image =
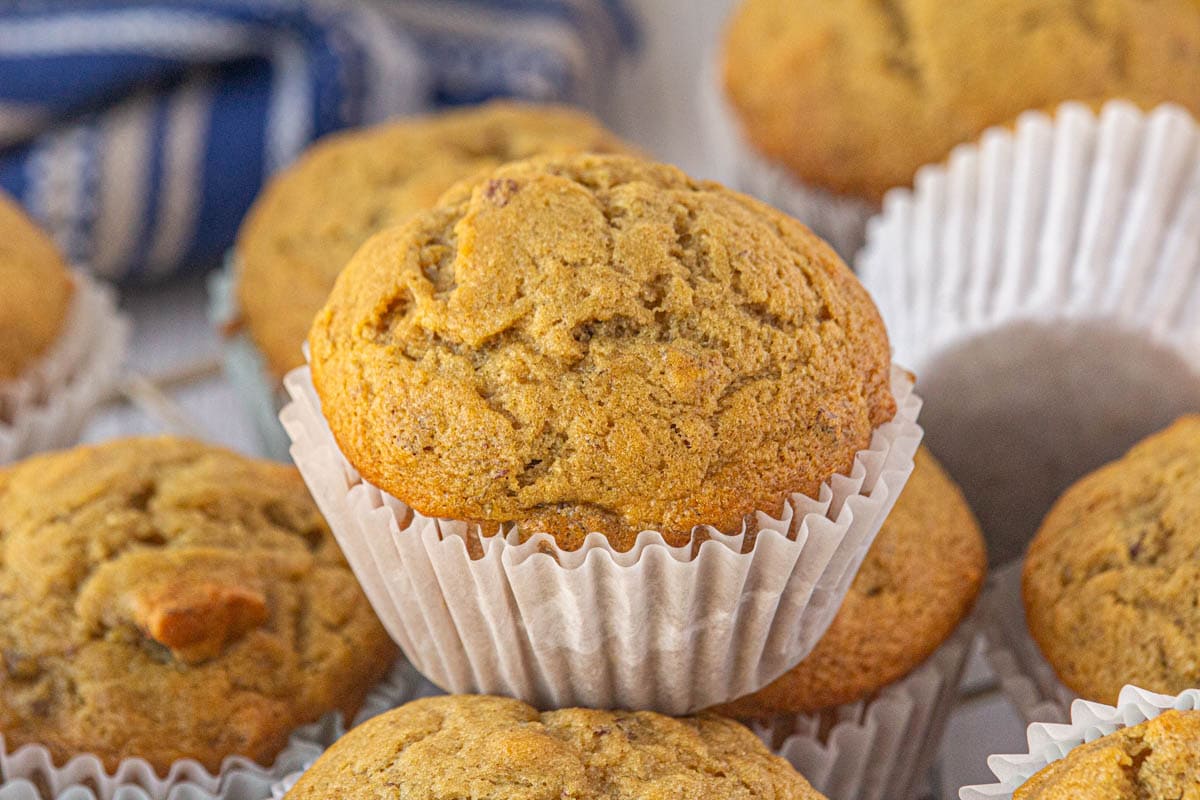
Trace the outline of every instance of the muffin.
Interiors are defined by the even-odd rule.
[[[15,203],[0,193],[0,229],[5,233],[0,239],[0,284],[5,288],[0,300],[0,383],[18,378],[49,351],[62,335],[72,304],[74,285],[64,259],[50,238],[35,225]]]
[[[1074,748],[1063,758],[1050,764],[1032,776],[1012,794],[1014,800],[1095,800],[1111,798],[1138,798],[1142,800],[1195,800],[1200,797],[1200,711],[1169,711],[1147,721],[1115,732]]]
[[[393,796],[409,798],[471,798],[475,800],[555,800],[568,797],[625,799],[686,796],[689,800],[820,799],[801,775],[769,752],[751,732],[735,722],[712,715],[678,719],[649,712],[604,711],[570,708],[542,713],[516,700],[488,696],[452,695],[418,700],[372,719],[345,735],[311,767],[285,796],[291,800]]]
[[[742,0],[728,23],[723,45],[722,68],[724,89],[746,137],[761,156],[783,168],[800,183],[877,204],[889,188],[908,185],[921,165],[942,161],[956,145],[973,139],[990,126],[1011,124],[1022,111],[1050,108],[1075,99],[1097,107],[1110,98],[1125,98],[1145,108],[1171,101],[1200,114],[1200,6],[1190,0],[1111,0],[1099,4],[1062,0],[971,0],[949,4],[935,0],[902,3],[824,2],[820,0]]]
[[[1028,625],[1034,640],[1063,683],[1088,701],[1114,702],[1125,683],[1168,695],[1200,685],[1200,536],[1200,416],[1189,416],[1138,444],[1122,458],[1086,476],[1068,490],[1052,508],[1030,546],[1024,565],[1022,590]]]
[[[366,480],[429,517],[463,520],[489,527],[517,524],[522,537],[547,532],[563,550],[578,549],[589,532],[602,533],[616,551],[629,550],[642,530],[658,530],[670,545],[688,544],[697,525],[739,534],[759,510],[778,516],[793,492],[813,497],[832,475],[846,473],[875,430],[894,416],[887,335],[869,296],[833,251],[795,220],[716,184],[694,181],[674,168],[623,156],[583,155],[515,163],[447,192],[437,207],[371,239],[344,270],[310,332],[312,377],[327,421],[343,454]]]
[[[925,661],[946,641],[971,609],[980,590],[986,570],[986,554],[982,534],[962,494],[931,454],[923,448],[917,455],[913,475],[881,529],[834,620],[810,656],[762,690],[713,710],[725,715],[745,719],[817,712],[871,697],[880,689],[902,678]]]
[[[378,230],[407,221],[410,216],[433,205],[440,195],[461,179],[492,169],[503,162],[544,154],[590,151],[611,152],[626,150],[626,146],[585,113],[564,107],[495,102],[477,107],[393,122],[324,138],[267,186],[244,222],[236,246],[236,300],[244,327],[276,381],[303,362],[301,348],[316,313],[324,303],[336,277],[362,243]]]
[[[179,759],[193,758],[214,774],[227,756],[238,755],[269,765],[297,727],[333,710],[351,716],[397,656],[295,470],[178,438],[124,439],[36,457],[0,471],[0,729],[9,752],[23,745],[42,745],[59,765],[77,754],[94,753],[110,772],[126,757],[143,757],[161,776]]]

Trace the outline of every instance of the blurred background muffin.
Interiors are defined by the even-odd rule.
[[[1131,684],[1157,693],[1174,694],[1200,685],[1200,497],[1200,416],[1190,416],[1138,444],[1127,455],[1081,479],[1054,505],[1030,546],[1024,565],[1023,595],[1029,631],[1063,683],[1087,700],[1114,704],[1123,685]]]
[[[929,0],[881,3],[808,0],[741,0],[727,24],[720,57],[721,82],[740,129],[756,157],[781,168],[792,180],[741,187],[796,214],[822,235],[831,235],[803,213],[805,187],[828,193],[828,204],[857,200],[863,221],[889,188],[910,185],[919,167],[944,160],[955,145],[974,139],[988,127],[1012,124],[1023,110],[1052,108],[1073,99],[1099,107],[1106,99],[1125,98],[1147,109],[1165,101],[1182,104],[1194,113],[1200,111],[1200,7],[1190,0],[1109,0],[1103,3],[1068,0],[971,0],[950,4]]]
[[[542,712],[513,699],[476,695],[450,695],[415,701],[372,719],[347,734],[307,770],[285,797],[291,800],[374,798],[386,792],[404,797],[470,797],[476,800],[509,800],[513,798],[603,797],[618,800],[683,796],[691,800],[820,800],[821,796],[783,760],[771,754],[751,732],[735,722],[711,714],[679,719],[648,712],[607,711],[572,708]]]
[[[4,680],[0,682],[0,733],[9,752],[23,745],[44,746],[59,765],[76,755],[94,753],[110,772],[125,758],[145,758],[161,776],[179,759],[194,759],[215,774],[232,754],[269,766],[297,727],[336,710],[350,720],[369,691],[389,669],[398,653],[379,623],[294,468],[246,458],[183,438],[126,439],[35,457],[0,471],[0,645]]]

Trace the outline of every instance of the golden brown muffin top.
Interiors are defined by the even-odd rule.
[[[917,452],[915,470],[875,540],[830,628],[802,663],[760,691],[714,710],[737,718],[758,718],[781,714],[808,713],[860,700],[909,673],[929,658],[969,612],[981,588],[986,571],[986,551],[982,534],[963,494],[924,447]]]
[[[1181,712],[1172,710],[1140,724],[1125,728],[1075,748],[1064,758],[1052,763],[1038,772],[1013,793],[1014,800],[1107,800],[1111,798],[1128,798],[1132,800],[1200,800],[1200,711]]]
[[[110,770],[124,757],[144,757],[162,773],[177,759],[192,757],[214,771],[225,756],[239,754],[269,765],[293,729],[334,709],[351,715],[394,660],[396,651],[372,611],[295,468],[251,459],[185,439],[146,438],[121,440],[32,458],[0,471],[0,725],[8,749],[29,743],[47,746],[58,764],[79,753],[95,753]]]
[[[1030,547],[1024,564],[1023,591],[1027,619],[1032,635],[1064,684],[1086,699],[1113,704],[1126,683],[1170,695],[1200,685],[1200,483],[1200,416],[1189,416],[1138,444],[1127,455],[1076,482],[1052,507]]]
[[[957,144],[973,140],[989,126],[1010,124],[1026,109],[1050,110],[1066,100],[1078,100],[1097,107],[1108,99],[1123,98],[1147,108],[1169,100],[1200,114],[1200,6],[1193,0],[893,0],[878,2],[863,0],[742,0],[726,30],[723,57],[724,85],[748,137],[757,149],[805,181],[838,193],[878,201],[889,187],[909,185],[919,166],[943,160]]]
[[[359,246],[377,231],[403,222],[416,212],[428,208],[454,183],[507,162],[542,154],[626,151],[628,147],[587,114],[570,108],[497,101],[474,108],[412,118],[326,137],[270,182],[250,212],[238,238],[237,299],[249,333],[277,378],[304,362],[300,350],[317,311],[323,306],[336,277]]]
[[[71,304],[74,286],[64,259],[50,238],[10,199],[0,192],[0,287],[4,287],[0,295],[0,381],[16,378],[49,349],[62,332]]]
[[[290,800],[402,797],[406,800],[620,800],[816,800],[822,797],[785,760],[771,754],[755,735],[736,722],[712,715],[676,719],[649,712],[605,711],[573,708],[541,713],[517,700],[479,695],[447,695],[415,701],[367,721],[337,742],[305,773],[286,797]]]
[[[657,528],[678,545],[700,524],[735,533],[755,509],[777,512],[792,491],[813,495],[833,473],[846,472],[877,426],[894,416],[887,335],[867,293],[832,250],[797,222],[758,202],[712,183],[696,182],[672,167],[620,156],[585,155],[511,164],[448,193],[438,207],[371,239],[343,272],[311,332],[313,376],[326,416],[344,454],[369,481],[429,516],[494,523],[520,522],[523,535],[546,530],[565,548],[576,549],[587,531],[605,532],[618,549],[629,549],[640,530]]]

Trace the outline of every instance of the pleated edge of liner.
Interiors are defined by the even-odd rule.
[[[1122,728],[1131,727],[1154,718],[1169,710],[1193,711],[1200,710],[1200,689],[1190,689],[1174,696],[1153,693],[1128,684],[1121,691],[1115,706],[1080,700],[1072,702],[1070,723],[1032,723],[1027,728],[1026,736],[1028,751],[1022,754],[991,755],[987,764],[997,779],[997,783],[966,786],[959,790],[960,800],[994,800],[1011,797],[1013,792],[1040,770],[1070,753],[1075,747],[1095,740]]]
[[[341,712],[333,711],[294,730],[272,764],[268,768],[241,756],[226,756],[216,776],[193,759],[182,759],[173,763],[166,776],[160,777],[147,761],[135,757],[123,759],[113,772],[108,772],[96,756],[87,753],[76,755],[61,766],[54,765],[51,770],[56,773],[78,770],[92,773],[53,792],[43,792],[39,782],[48,789],[50,782],[38,764],[36,771],[18,776],[4,775],[0,790],[0,800],[97,800],[106,796],[119,800],[260,800],[269,796],[269,787],[292,773],[297,760],[306,768],[348,730]],[[351,727],[412,699],[422,688],[424,681],[412,665],[401,656],[385,677],[367,695]],[[54,764],[44,747],[31,743],[9,752],[0,733],[0,760],[6,765],[11,758],[33,755]],[[160,784],[156,789],[145,786],[147,775]]]
[[[855,496],[871,497],[880,487],[885,491],[895,482],[887,480],[903,469],[894,463],[898,457],[910,467],[923,435],[918,419],[922,403],[910,373],[893,363],[891,370],[893,393],[897,406],[896,416],[873,431],[870,445],[856,453],[850,475],[835,474],[822,485],[819,498],[795,495],[785,503],[785,518],[778,519],[762,511],[754,512],[779,528],[787,527],[789,541],[811,516],[833,524],[841,524],[844,514],[854,514],[846,501]],[[485,559],[493,548],[505,548],[501,554],[508,564],[518,565],[538,556],[552,558],[565,570],[580,568],[590,559],[606,557],[620,567],[633,567],[647,549],[665,549],[676,562],[683,563],[694,561],[703,550],[722,546],[736,558],[751,557],[752,551],[743,554],[741,544],[746,530],[731,536],[703,526],[710,538],[697,546],[693,543],[670,546],[659,531],[648,530],[639,533],[632,548],[624,552],[616,551],[601,533],[589,533],[578,551],[559,550],[550,534],[539,533],[522,542],[515,526],[496,534],[478,537]],[[292,415],[306,413],[292,406],[311,403],[319,413],[320,401],[312,384],[310,367],[304,366],[291,371],[283,383],[292,399],[280,413],[280,418],[288,432],[304,430],[303,423],[288,425]],[[377,495],[382,502],[372,504],[395,514],[388,501],[400,502],[362,478],[333,442],[334,456],[345,473],[348,498],[353,498],[367,492]],[[409,516],[408,522],[396,520],[401,532],[423,521],[433,523],[439,531],[467,525],[461,521],[426,517],[405,505]],[[833,512],[834,482],[858,483],[858,489],[845,494],[841,506]],[[879,471],[870,487],[865,486],[870,476],[862,461],[864,455],[876,453],[882,458]],[[813,503],[825,508],[825,512],[794,513],[794,503]],[[773,532],[783,537],[774,527],[764,526],[758,537]],[[443,540],[457,539],[465,547],[465,538],[442,533]],[[880,432],[884,427],[897,432],[890,438]],[[306,446],[328,447],[320,443],[306,441]],[[899,482],[901,491],[910,469],[904,480]]]

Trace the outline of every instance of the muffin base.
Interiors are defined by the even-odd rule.
[[[129,321],[118,312],[113,292],[81,271],[73,271],[75,291],[64,329],[52,349],[19,378],[0,384],[0,464],[14,461],[36,452],[74,444],[78,439],[89,413],[107,398],[119,380],[130,332]]]
[[[290,441],[279,422],[278,414],[286,402],[286,395],[267,367],[265,359],[245,331],[238,326],[240,313],[237,303],[235,288],[237,261],[232,251],[226,255],[225,264],[208,277],[209,319],[216,329],[221,343],[223,372],[252,422],[263,455],[274,460],[288,461]]]
[[[84,753],[57,767],[46,748],[29,744],[9,753],[0,734],[0,772],[4,777],[3,793],[7,800],[168,800],[259,800],[269,795],[271,786],[290,774],[307,767],[347,730],[340,712],[332,712],[315,722],[297,729],[269,768],[238,756],[226,758],[219,773],[213,775],[195,760],[177,761],[165,776],[159,776],[147,761],[137,758],[124,759],[115,771],[108,774],[98,756]],[[415,698],[423,683],[411,665],[401,659],[384,680],[369,693],[354,720],[354,725]]]
[[[997,779],[997,783],[963,787],[959,793],[960,800],[1010,800],[1014,791],[1031,776],[1051,763],[1064,757],[1075,747],[1125,727],[1136,725],[1158,716],[1168,710],[1200,710],[1200,690],[1193,689],[1176,696],[1154,694],[1130,685],[1121,690],[1116,707],[1078,700],[1072,704],[1069,724],[1031,724],[1027,732],[1028,753],[1015,755],[992,755],[987,763]]]
[[[712,530],[700,546],[669,547],[657,531],[642,531],[630,552],[615,552],[601,534],[589,534],[579,550],[563,551],[544,533],[521,543],[515,531],[473,538],[474,558],[468,549],[469,526],[465,522],[427,518],[363,480],[339,450],[321,411],[307,366],[291,372],[284,383],[293,399],[280,416],[293,441],[292,454],[383,624],[419,670],[448,692],[510,695],[540,707],[644,708],[679,716],[756,691],[802,660],[826,630],[882,523],[910,475],[922,432],[916,421],[920,405],[906,373],[895,368],[891,382],[899,409],[894,420],[875,430],[870,447],[858,453],[849,476],[835,475],[816,499],[794,494],[779,520],[759,511],[755,547],[742,554],[743,534],[728,536]]]
[[[978,630],[975,615],[969,616],[927,661],[905,677],[879,691],[875,697],[815,714],[786,716],[752,726],[761,737],[810,781],[821,794],[841,800],[914,800],[925,795],[926,782],[948,720],[957,699],[959,683]],[[829,719],[837,720],[825,731]]]
[[[699,96],[705,147],[714,177],[734,188],[759,198],[799,220],[832,246],[850,264],[866,241],[868,222],[878,209],[875,205],[859,198],[838,195],[821,188],[804,184],[783,167],[759,155],[741,132],[738,120],[723,94],[720,78],[714,64],[702,72]]]
[[[1200,410],[1200,136],[1200,126],[1183,110],[1168,105],[1146,114],[1123,102],[1112,102],[1097,115],[1077,104],[1062,105],[1054,118],[1041,113],[1024,114],[1014,130],[992,129],[976,144],[957,148],[946,166],[925,167],[918,175],[915,190],[890,192],[859,260],[859,271],[886,321],[897,356],[920,374],[928,445],[960,484],[986,532],[993,565],[1019,558],[1051,503],[1079,477],[1124,453],[1131,445],[1189,411]]]

